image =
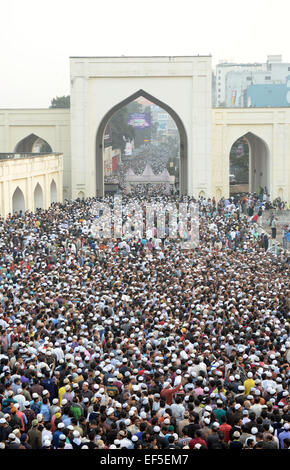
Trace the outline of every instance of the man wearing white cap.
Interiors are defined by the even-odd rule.
[[[8,439],[8,435],[12,432],[12,427],[8,424],[7,420],[3,417],[1,418],[0,419],[0,442],[4,442]]]
[[[54,448],[57,449],[58,447],[59,441],[59,437],[62,433],[63,435],[63,431],[65,427],[65,426],[63,422],[59,422],[57,425],[57,427],[53,434],[53,436],[52,443]]]
[[[290,439],[290,423],[288,422],[286,422],[283,426],[281,433],[280,431],[278,438],[279,436],[280,449],[284,449],[284,440],[286,439]]]
[[[16,441],[16,435],[14,433],[10,433],[8,436],[8,440],[7,449],[19,449],[20,445],[20,443]]]

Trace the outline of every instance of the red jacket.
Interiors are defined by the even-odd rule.
[[[172,403],[172,398],[175,393],[181,388],[181,384],[180,384],[174,388],[169,389],[171,388],[163,389],[160,394],[160,395],[162,398],[164,397],[166,401],[166,404],[171,405]]]
[[[208,448],[208,447],[206,443],[207,442],[200,438],[195,438],[190,440],[188,445],[190,449],[194,449],[195,444],[200,444],[206,448],[207,450]]]
[[[232,427],[228,424],[226,423],[224,423],[220,425],[219,430],[220,432],[221,430],[224,434],[224,440],[227,444],[229,442],[230,438],[230,431]]]

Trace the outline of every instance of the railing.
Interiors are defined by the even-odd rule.
[[[258,225],[257,230],[258,234],[260,235],[265,232],[268,236],[269,245],[267,251],[274,254],[279,254],[282,248],[283,249],[289,251],[290,251],[290,241],[286,240],[283,240],[283,237],[281,242],[275,239],[275,240],[272,239],[268,231],[264,229],[261,225]]]
[[[0,153],[0,160],[22,159],[29,158],[34,158],[43,156],[47,156],[52,155],[56,156],[63,155],[60,153],[51,153],[45,152],[43,153]]]
[[[285,249],[290,251],[290,241],[288,240],[284,240],[282,237],[282,247]]]

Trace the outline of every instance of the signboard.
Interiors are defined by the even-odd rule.
[[[150,127],[151,123],[151,118],[150,113],[134,113],[130,115],[129,116],[128,125],[129,125],[135,128],[146,128]]]
[[[104,147],[108,147],[112,145],[112,142],[111,127],[109,122],[105,129],[104,136]]]
[[[112,162],[112,171],[116,171],[118,168],[119,159],[119,155],[115,155],[114,157],[113,155]]]
[[[161,121],[163,122],[159,121],[158,123],[159,129],[165,130],[167,125],[167,122]]]
[[[131,156],[132,154],[132,143],[130,142],[126,142],[126,144],[124,152],[126,156]]]
[[[233,105],[235,105],[236,102],[237,90],[232,90],[232,94],[231,103]]]

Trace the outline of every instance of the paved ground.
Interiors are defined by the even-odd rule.
[[[231,196],[233,194],[239,193],[248,192],[249,185],[247,184],[233,184],[231,185],[230,186],[230,192]]]
[[[276,240],[280,242],[278,243],[282,243],[282,230],[278,225],[277,231]],[[270,228],[268,223],[262,223],[261,225],[264,230],[271,236],[271,228]]]
[[[267,231],[271,236],[271,229],[269,225],[269,219],[272,212],[276,215],[274,216],[278,218],[277,225],[277,234],[276,239],[282,244],[282,240],[283,226],[290,223],[290,211],[278,211],[280,210],[274,211],[270,210],[264,212],[261,225],[265,231]]]

